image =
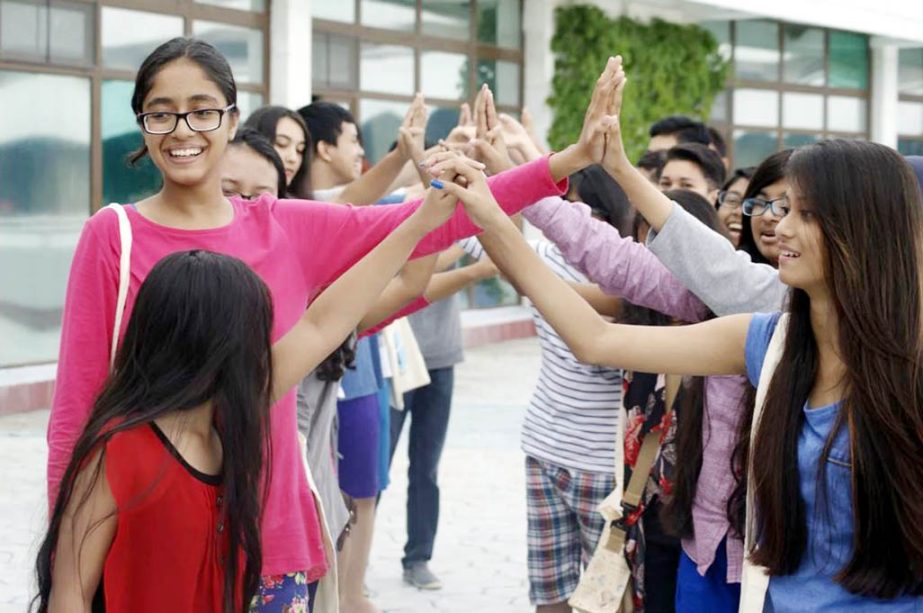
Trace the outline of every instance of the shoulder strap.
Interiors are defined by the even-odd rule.
[[[113,210],[118,218],[121,248],[120,253],[119,276],[119,288],[113,330],[110,357],[110,369],[112,368],[116,356],[121,327],[130,281],[131,252],[132,244],[132,232],[130,223],[122,205],[115,203],[111,203],[106,208]]]
[[[749,554],[756,530],[756,521],[753,467],[753,445],[758,431],[768,389],[775,371],[782,358],[788,326],[789,314],[785,313],[780,317],[770,341],[760,374],[755,403],[750,436],[750,453],[748,465],[748,488],[746,496],[746,511],[744,545],[744,556],[739,613],[762,613],[769,582],[769,576],[765,568],[754,565],[749,561]]]
[[[660,449],[661,436],[662,432],[658,430],[651,430],[645,435],[629,482],[621,498],[622,513],[620,520],[613,524],[607,546],[610,550],[617,551],[623,546],[628,526],[623,522],[632,511],[640,506],[644,491],[652,469]],[[665,375],[665,394],[664,417],[670,414],[679,390],[682,379],[681,375]]]

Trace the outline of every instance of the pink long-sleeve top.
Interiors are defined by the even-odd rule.
[[[558,245],[566,259],[608,294],[620,296],[635,304],[656,310],[688,323],[700,322],[707,314],[706,306],[680,282],[648,249],[629,238],[622,237],[614,227],[592,217],[589,207],[581,203],[571,203],[559,197],[549,197],[526,209],[523,216]],[[713,562],[718,548],[725,537],[728,565],[726,581],[740,583],[743,558],[743,542],[731,532],[727,514],[727,503],[733,491],[734,481],[730,471],[732,454],[736,443],[741,404],[746,382],[743,377],[731,376],[706,377],[705,392],[705,420],[703,424],[703,458],[692,509],[694,538],[682,540],[683,549],[696,564],[700,574],[704,575]]]
[[[122,330],[124,334],[139,287],[155,264],[168,254],[189,249],[203,249],[238,257],[249,265],[269,287],[274,305],[273,341],[279,339],[292,327],[314,297],[383,239],[421,204],[420,200],[387,207],[353,207],[309,201],[277,200],[265,195],[254,203],[232,199],[234,218],[227,226],[203,230],[185,230],[159,225],[139,214],[132,205],[125,208],[132,228],[131,279]],[[48,473],[49,499],[53,501],[76,440],[83,428],[107,374],[118,287],[120,243],[117,216],[103,209],[86,222],[72,262],[66,297],[56,385],[47,438],[49,446]],[[271,480],[262,519],[263,575],[307,571],[309,582],[323,576],[327,567],[317,512],[306,481],[297,439],[295,391],[291,391],[271,408]],[[512,215],[541,197],[561,193],[567,182],[555,183],[550,174],[547,157],[490,179],[491,190],[506,212]],[[450,220],[420,241],[413,255],[418,256],[446,249],[453,241],[480,231],[460,208]]]

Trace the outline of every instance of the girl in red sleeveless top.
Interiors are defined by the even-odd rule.
[[[172,253],[156,264],[142,285],[112,371],[70,459],[52,514],[49,529],[38,556],[38,611],[90,612],[96,599],[109,612],[158,612],[247,611],[259,581],[261,556],[259,526],[265,458],[269,457],[269,406],[305,376],[346,338],[409,256],[419,239],[450,217],[456,201],[441,190],[431,189],[423,206],[315,300],[293,329],[271,346],[272,302],[266,284],[239,259],[202,250]],[[440,164],[449,180],[455,177],[457,167],[469,163],[459,158]]]

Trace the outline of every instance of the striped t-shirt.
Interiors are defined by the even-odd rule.
[[[578,470],[612,474],[615,470],[615,449],[621,406],[622,370],[584,364],[578,361],[560,337],[543,318],[534,306],[530,306],[542,352],[541,366],[538,380],[524,419],[521,441],[523,451],[532,457],[564,467]],[[548,240],[529,243],[547,266],[562,280],[587,284],[587,278],[566,262],[558,247]],[[471,256],[479,258],[483,251],[476,239],[467,239],[459,242]]]

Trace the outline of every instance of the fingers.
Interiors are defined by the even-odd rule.
[[[527,132],[532,132],[534,129],[534,125],[533,118],[531,113],[527,107],[523,107],[521,114],[521,124]]]
[[[457,125],[459,127],[463,127],[472,126],[474,122],[470,105],[466,102],[460,106],[460,110],[459,119]]]
[[[627,82],[627,77],[622,71],[620,77],[617,77],[618,81],[612,98],[612,109],[610,113],[612,115],[619,116],[621,112],[624,88]]]
[[[499,125],[493,92],[488,87],[487,92],[485,108],[486,124],[487,130],[490,131]]]
[[[486,177],[483,172],[484,165],[468,158],[458,157],[444,162],[434,167],[433,170],[440,170],[445,173],[456,175],[465,179],[470,187],[486,181]]]
[[[483,84],[475,101],[475,114],[476,138],[484,138],[489,129],[488,122],[488,113],[487,109],[489,104],[490,92],[487,84]]]

